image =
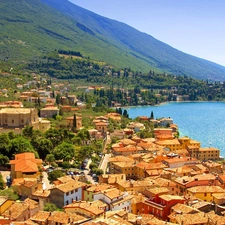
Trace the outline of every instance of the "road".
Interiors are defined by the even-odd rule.
[[[89,165],[90,165],[92,161],[93,160],[89,159],[85,168],[84,173],[87,180],[88,181],[93,184],[96,184],[96,182],[94,181],[92,176],[88,174],[90,172]]]
[[[106,172],[109,159],[111,156],[111,154],[105,154],[103,157],[103,158],[100,165],[99,164],[99,169],[102,169],[104,171],[104,175]]]

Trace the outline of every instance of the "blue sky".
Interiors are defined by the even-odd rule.
[[[96,13],[103,16],[123,22],[141,31],[151,35],[157,39],[164,42],[177,49],[192,55],[212,61],[225,66],[225,1],[223,0],[69,0],[73,3]]]

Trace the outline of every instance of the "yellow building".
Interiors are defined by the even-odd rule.
[[[51,125],[49,120],[43,119],[39,119],[39,122],[35,124],[33,124],[34,129],[38,130],[44,133],[45,132],[49,129],[50,129]]]
[[[50,121],[41,119],[38,116],[37,110],[33,108],[4,108],[0,110],[0,133],[12,131],[19,134],[25,126],[33,126],[34,129],[39,130],[43,132],[47,131],[50,127]]]
[[[211,202],[213,201],[213,194],[216,194],[225,193],[225,190],[222,188],[218,186],[194,186],[196,187],[188,188],[187,191],[187,196],[198,198],[204,201]]]
[[[203,161],[214,160],[219,160],[220,152],[220,150],[216,148],[212,148],[212,147],[210,148],[200,148],[198,154],[198,159]]]
[[[190,147],[200,148],[200,142],[193,140],[188,137],[182,137],[178,139],[180,143],[181,144],[183,149],[188,149],[186,148]]]
[[[127,179],[134,178],[136,175],[135,166],[134,162],[130,161],[128,162],[115,162],[113,163],[114,169],[114,174],[125,174]]]
[[[216,148],[211,147],[209,148],[203,148],[191,146],[188,146],[188,150],[191,157],[194,157],[202,161],[215,160],[219,160],[220,154],[220,150]]]
[[[40,121],[37,113],[37,110],[33,108],[4,108],[0,110],[0,127],[17,128],[22,128],[27,125],[32,125]]]
[[[158,172],[162,172],[163,169],[167,167],[166,165],[160,162],[156,163],[147,163],[142,161],[142,162],[139,163],[135,165],[135,178],[139,179],[143,179],[147,177],[153,176],[156,175],[154,174],[159,175]]]
[[[178,150],[182,150],[183,149],[181,144],[180,143],[178,139],[173,139],[171,140],[164,140],[156,141],[155,144],[159,145],[165,148],[166,150],[167,148],[169,152],[170,151],[174,152]]]
[[[124,156],[115,156],[117,157],[109,158],[109,164],[108,162],[109,169],[109,173],[112,174],[118,174],[118,169],[119,171],[122,170],[118,168],[117,167],[115,172],[115,167],[114,163],[119,162],[126,162],[130,163],[130,162],[134,163],[135,161],[131,158]]]
[[[7,199],[9,198],[5,196],[0,196],[0,214],[4,213],[14,202],[14,200]]]

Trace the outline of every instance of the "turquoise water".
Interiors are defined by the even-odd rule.
[[[152,111],[153,111],[155,119],[163,117],[171,117],[176,125],[177,123],[180,133],[180,137],[187,136],[191,138],[200,142],[202,147],[215,147],[221,150],[220,155],[225,156],[225,102],[174,102],[172,103],[168,103],[158,106],[149,106],[129,108],[128,111],[130,118],[135,118],[139,116],[146,116],[150,117]]]

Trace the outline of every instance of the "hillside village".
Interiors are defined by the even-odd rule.
[[[88,131],[89,137],[81,140],[80,146],[89,146],[98,139],[102,144],[101,149],[97,153],[100,160],[92,163],[92,156],[85,155],[84,163],[77,170],[70,168],[64,170],[58,165],[63,163],[63,157],[56,160],[58,164],[36,157],[33,152],[23,152],[15,153],[9,163],[9,171],[2,171],[2,175],[7,174],[4,178],[4,189],[12,188],[19,196],[19,200],[14,200],[6,196],[0,196],[0,224],[50,224],[54,225],[75,224],[93,225],[98,224],[123,224],[127,225],[132,224],[148,225],[157,224],[181,224],[185,225],[210,224],[225,224],[225,185],[224,167],[220,157],[220,150],[213,147],[205,148],[201,147],[201,143],[188,137],[178,137],[179,130],[172,118],[165,118],[157,119],[141,116],[134,120],[128,120],[121,126],[124,121],[124,116],[114,111],[108,112],[100,116],[89,116],[92,126],[85,127],[84,122],[86,103],[70,92],[71,86],[54,80],[50,82],[46,79],[39,80],[34,73],[33,80],[26,83],[17,82],[17,90],[13,92],[17,100],[7,101],[7,93],[11,90],[4,88],[1,93],[6,100],[0,103],[0,134],[12,132],[21,136],[28,125],[43,133],[57,126],[56,121],[60,122],[64,129],[76,134],[84,129]],[[97,87],[78,87],[88,93]],[[50,178],[58,170],[63,171],[62,176]],[[23,107],[29,103],[33,103],[32,107]],[[151,130],[153,136],[145,136]],[[69,162],[75,161],[72,157]],[[112,130],[112,124],[116,126]],[[95,164],[96,169],[91,168]],[[147,127],[151,123],[151,128]]]

